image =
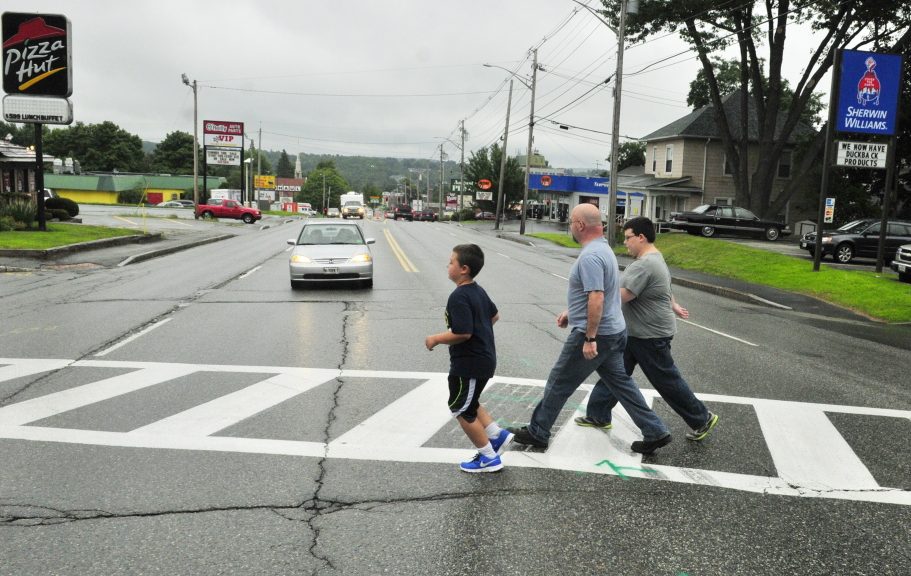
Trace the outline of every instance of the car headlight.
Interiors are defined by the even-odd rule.
[[[291,256],[291,262],[294,263],[312,263],[311,259],[303,255],[297,254]]]
[[[371,262],[373,257],[368,253],[363,253],[353,256],[350,260],[350,262],[357,263],[362,263]]]
[[[823,237],[821,241],[822,244],[831,244],[833,240],[832,237]]]

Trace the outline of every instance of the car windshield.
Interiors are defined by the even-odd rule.
[[[840,232],[849,233],[858,232],[867,228],[871,224],[871,220],[855,220],[844,225],[836,230]]]
[[[363,239],[356,227],[350,226],[309,226],[304,228],[298,240],[298,245],[324,245],[328,244],[339,245],[364,245]]]
[[[360,207],[361,205],[359,202],[355,201],[349,201],[345,203],[346,208],[347,207]]]
[[[711,205],[700,205],[692,210],[691,212],[699,214],[705,213],[707,211],[711,208]]]

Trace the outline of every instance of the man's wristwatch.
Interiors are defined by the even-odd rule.
[[[596,342],[596,337],[592,337],[590,338],[586,336],[584,338],[585,342]]]

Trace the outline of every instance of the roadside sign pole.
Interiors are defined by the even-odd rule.
[[[884,266],[885,252],[885,247],[888,223],[888,215],[890,203],[890,196],[894,181],[894,175],[895,171],[894,167],[895,161],[896,137],[892,136],[889,140],[889,146],[886,157],[886,174],[883,192],[881,220],[878,244],[875,273],[881,274]]]
[[[42,124],[36,122],[35,127],[35,146],[36,168],[35,177],[37,192],[36,196],[37,200],[37,214],[39,230],[46,231],[46,220],[44,190],[43,146],[42,135]]]
[[[841,51],[836,49],[832,70],[829,105],[829,117],[827,122],[821,182],[818,203],[818,210],[815,247],[813,265],[813,271],[818,273],[823,252],[822,241],[823,226],[825,215],[825,200],[829,184],[830,158],[835,123],[836,121],[837,91],[841,69]]]

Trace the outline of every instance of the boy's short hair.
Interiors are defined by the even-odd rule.
[[[469,275],[472,279],[480,272],[484,265],[484,254],[481,248],[475,244],[461,244],[454,247],[452,251],[455,255],[460,265],[469,267]]]
[[[634,235],[644,235],[649,243],[654,243],[656,236],[654,225],[650,219],[646,217],[641,216],[639,217],[635,217],[625,222],[622,228],[624,231],[628,229],[632,231]]]

